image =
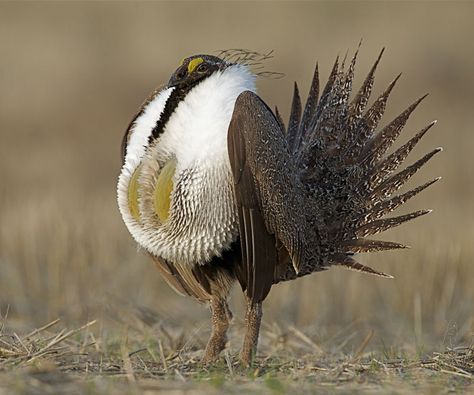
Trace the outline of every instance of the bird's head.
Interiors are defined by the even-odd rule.
[[[179,89],[187,90],[202,80],[208,77],[217,71],[221,71],[228,67],[230,64],[216,56],[208,55],[195,55],[184,59],[179,67],[172,75],[168,83],[168,87],[175,87]]]
[[[245,62],[234,59],[229,59],[227,54],[219,56],[200,54],[184,58],[177,69],[172,74],[166,86],[155,91],[144,103],[133,120],[131,121],[122,141],[122,159],[124,164],[128,153],[129,159],[133,159],[134,167],[140,161],[147,148],[162,133],[181,102],[186,100],[192,90],[202,83],[209,81],[207,85],[202,87],[197,102],[208,103],[213,94],[220,94],[220,99],[211,103],[220,103],[224,105],[228,102],[233,106],[232,98],[236,98],[241,91],[248,90],[255,90],[255,76]]]

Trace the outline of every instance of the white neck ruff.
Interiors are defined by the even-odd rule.
[[[175,263],[186,264],[195,264],[208,262],[212,257],[220,255],[238,236],[238,224],[234,202],[232,182],[227,147],[227,131],[238,95],[246,90],[255,91],[255,76],[245,66],[233,65],[222,71],[216,72],[193,88],[178,105],[166,125],[156,144],[152,154],[147,153],[148,139],[161,114],[173,88],[164,89],[146,106],[132,128],[124,165],[119,179],[118,192],[118,200],[121,213],[126,225],[138,244],[153,254]],[[171,158],[175,158],[177,162],[169,219],[165,224],[151,226],[148,220],[146,226],[136,221],[130,213],[128,203],[128,185],[135,168],[146,158],[162,163]],[[175,193],[176,189],[186,190],[186,194]]]

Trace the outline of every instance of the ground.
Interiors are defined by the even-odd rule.
[[[92,332],[97,321],[92,321],[77,329],[69,330],[62,328],[59,319],[27,334],[20,335],[3,326],[0,338],[0,394],[53,394],[57,393],[80,394],[123,394],[154,393],[167,394],[274,393],[313,393],[317,392],[344,393],[353,391],[371,393],[437,393],[474,391],[474,346],[462,346],[413,355],[395,349],[366,352],[374,332],[370,333],[351,355],[337,350],[337,346],[327,353],[310,338],[295,328],[289,328],[287,333],[279,335],[265,330],[263,337],[273,337],[273,341],[264,341],[264,352],[260,352],[251,368],[245,369],[239,365],[235,350],[225,350],[218,362],[207,366],[200,363],[202,351],[189,346],[186,336],[173,337],[164,327],[154,329],[158,336],[148,338],[129,328],[119,336],[108,335],[104,338],[96,338]]]

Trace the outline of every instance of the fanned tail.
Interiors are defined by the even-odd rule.
[[[346,71],[337,58],[324,88],[319,98],[319,73],[317,63],[306,103],[303,109],[298,87],[295,83],[289,122],[287,130],[277,109],[276,117],[286,134],[289,149],[293,156],[308,199],[308,223],[316,228],[314,232],[318,239],[314,243],[319,243],[326,255],[324,259],[316,263],[309,259],[298,275],[304,275],[333,265],[337,265],[362,272],[386,277],[390,276],[358,263],[352,256],[356,253],[408,248],[400,243],[367,239],[367,237],[387,230],[428,213],[431,210],[419,210],[405,215],[384,217],[441,178],[436,178],[399,195],[394,194],[442,148],[436,148],[401,171],[397,171],[421,139],[436,122],[430,123],[400,147],[387,155],[389,149],[399,137],[410,116],[427,95],[420,97],[391,122],[377,131],[389,97],[400,75],[395,78],[378,98],[369,107],[369,102],[375,79],[375,73],[383,53],[383,48],[351,102],[350,99],[358,50],[354,55]]]

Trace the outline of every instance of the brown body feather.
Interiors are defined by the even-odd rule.
[[[378,132],[377,128],[384,112],[388,98],[399,76],[388,87],[365,112],[373,86],[376,68],[381,58],[382,50],[353,101],[349,102],[357,54],[352,59],[346,72],[336,61],[318,103],[319,85],[318,72],[316,68],[306,104],[303,111],[298,87],[295,83],[289,122],[286,130],[278,112],[274,115],[265,103],[253,93],[245,92],[237,100],[232,121],[229,127],[229,154],[234,173],[236,201],[240,211],[241,235],[243,259],[239,268],[246,275],[237,277],[250,298],[260,302],[269,291],[268,271],[273,273],[273,283],[292,279],[336,265],[342,265],[354,270],[389,277],[355,261],[350,255],[354,253],[406,248],[398,243],[365,239],[366,236],[376,234],[428,213],[429,209],[391,218],[382,218],[439,179],[433,180],[398,196],[392,195],[434,155],[441,149],[435,149],[399,173],[394,173],[434,123],[430,124],[392,154],[384,155],[400,134],[410,115],[426,96],[420,98]],[[266,223],[266,232],[262,232],[261,223]],[[281,248],[287,249],[288,254],[281,254]],[[280,209],[283,200],[285,209]]]

